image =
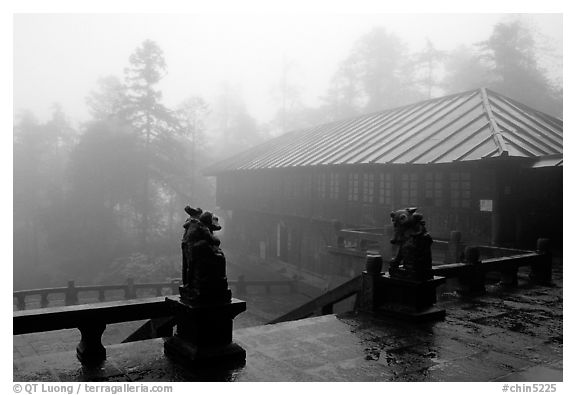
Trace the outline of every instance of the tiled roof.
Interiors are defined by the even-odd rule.
[[[431,164],[478,160],[501,156],[528,157],[539,157],[562,153],[563,121],[528,107],[521,103],[489,90],[482,88],[475,90],[420,102],[410,105],[287,133],[213,165],[205,170],[205,174],[216,174],[224,171],[329,165],[366,164]]]

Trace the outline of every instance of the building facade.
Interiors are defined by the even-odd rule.
[[[521,103],[485,89],[479,89],[286,134],[208,168],[205,173],[217,178],[217,202],[226,225],[226,241],[263,260],[276,259],[316,273],[346,274],[333,272],[325,249],[332,242],[335,229],[342,227],[381,227],[390,224],[390,211],[406,207],[417,207],[425,216],[429,232],[437,239],[447,238],[452,230],[460,230],[465,241],[506,246],[533,247],[537,237],[549,237],[560,243],[562,234],[562,121],[527,107]]]

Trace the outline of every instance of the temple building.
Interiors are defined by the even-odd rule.
[[[563,121],[529,107],[515,100],[483,88],[287,133],[207,168],[204,173],[217,179],[217,203],[221,220],[226,223],[226,244],[242,248],[244,252],[264,260],[274,259],[320,274],[328,272],[326,250],[338,228],[372,228],[390,225],[390,211],[400,208],[416,207],[425,214],[427,227],[434,239],[446,239],[454,229],[460,231],[464,241],[491,245],[533,248],[537,237],[547,237],[560,244],[562,236],[562,205]]]

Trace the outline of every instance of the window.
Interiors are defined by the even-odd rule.
[[[324,174],[320,174],[318,175],[317,186],[317,194],[319,199],[325,199],[326,197],[326,175]]]
[[[469,172],[452,172],[450,175],[450,203],[451,207],[456,208],[470,208],[471,202],[471,177]]]
[[[311,194],[312,186],[312,179],[310,174],[305,174],[303,177],[303,181],[302,194],[304,198],[309,199]]]
[[[339,174],[337,173],[330,173],[329,180],[329,198],[332,199],[337,200],[339,197],[339,187],[340,189]]]
[[[418,189],[418,178],[416,173],[408,173],[402,174],[401,181],[401,201],[402,205],[417,205],[418,195],[417,197]]]
[[[437,172],[427,172],[425,175],[425,198],[427,204],[432,204],[437,207],[441,207],[443,204],[443,173]]]
[[[379,174],[379,203],[388,206],[392,206],[392,174],[389,173],[385,174]]]
[[[364,174],[363,177],[363,195],[362,193],[364,203],[373,203],[374,201],[374,174]]]
[[[359,174],[357,173],[350,173],[348,176],[348,200],[351,201],[358,201],[359,189]]]

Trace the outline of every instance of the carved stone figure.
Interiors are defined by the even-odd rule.
[[[389,272],[391,277],[419,280],[433,279],[432,266],[431,245],[433,241],[431,237],[427,232],[422,214],[416,212],[418,208],[407,208],[391,212],[391,218],[394,228],[394,237],[390,242],[398,246],[398,251],[396,256],[391,262]]]
[[[194,209],[188,206],[184,209],[190,216],[183,225],[185,229],[182,241],[182,286],[180,290],[181,297],[187,301],[202,302],[221,302],[230,301],[231,295],[227,282],[225,257],[220,247],[220,241],[214,233],[222,228],[218,223],[218,217],[208,211],[204,211],[200,208]]]

